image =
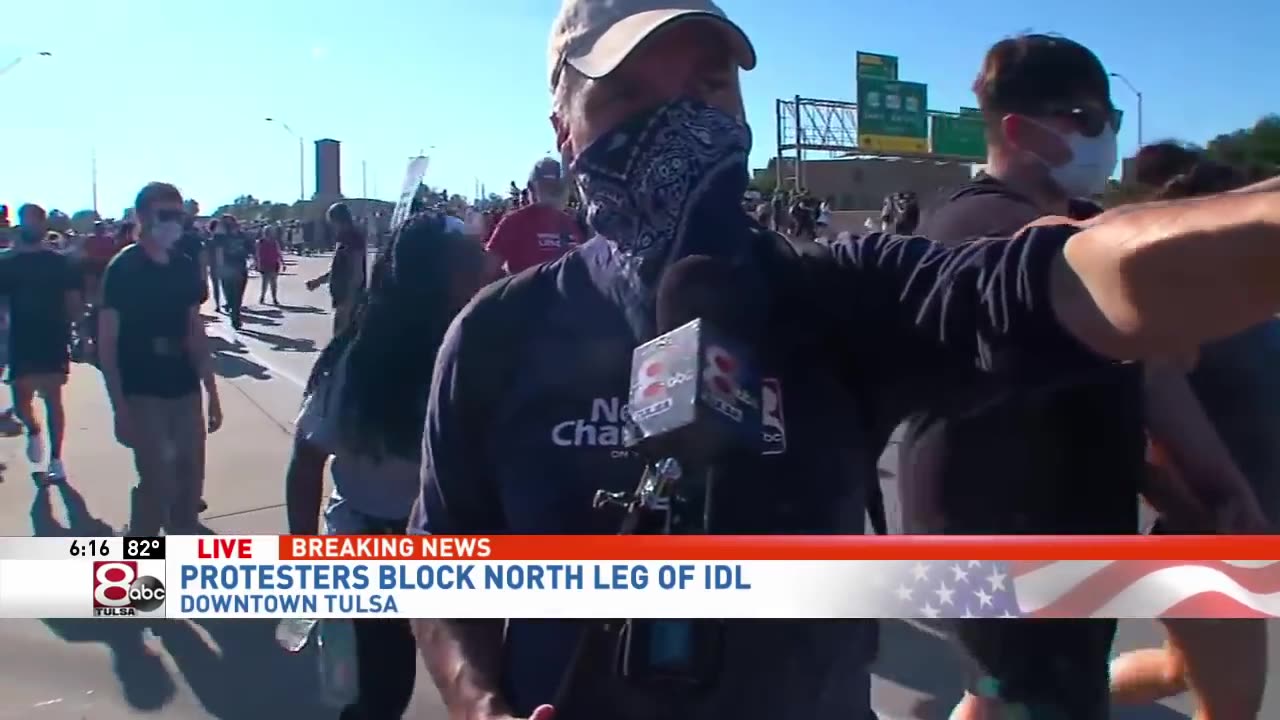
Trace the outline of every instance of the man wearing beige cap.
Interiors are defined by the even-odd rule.
[[[656,335],[657,288],[669,266],[689,256],[707,256],[741,282],[721,294],[758,309],[758,366],[776,400],[761,454],[728,458],[710,530],[724,534],[861,534],[866,494],[889,429],[907,412],[926,406],[960,413],[1005,394],[1066,383],[1119,361],[1179,352],[1262,321],[1280,309],[1280,193],[1259,192],[1109,213],[1087,227],[1049,223],[1008,238],[980,239],[949,249],[923,239],[879,235],[842,239],[802,255],[743,212],[751,144],[737,72],[755,66],[754,50],[742,30],[711,3],[688,0],[565,0],[551,34],[548,74],[558,146],[578,184],[593,238],[557,259],[489,285],[456,317],[439,350],[424,432],[421,493],[409,529],[430,534],[612,534],[619,516],[591,509],[596,490],[630,493],[645,466],[622,442],[632,348]],[[522,718],[569,720],[867,719],[873,624],[860,620],[728,620],[720,644],[686,668],[698,683],[653,684],[651,675],[619,672],[617,629],[584,622],[513,619],[486,621],[416,620],[417,642],[451,716],[471,720]],[[885,615],[921,616],[924,609],[904,606]]]

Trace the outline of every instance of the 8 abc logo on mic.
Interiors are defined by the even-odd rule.
[[[157,610],[165,603],[166,591],[163,581],[153,576],[139,574],[138,563],[131,561],[101,561],[93,563],[93,613],[95,617],[135,617],[140,613],[149,613]]]

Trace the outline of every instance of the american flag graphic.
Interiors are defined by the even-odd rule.
[[[1019,609],[1009,563],[971,560],[947,561],[921,561],[884,563],[890,574],[879,587],[891,594],[902,617],[931,619],[944,618],[1016,618],[1025,616]]]
[[[889,592],[903,618],[1280,618],[1280,561],[1171,561],[1165,560],[1069,561],[938,561],[885,562],[886,573],[875,583],[881,591]]]

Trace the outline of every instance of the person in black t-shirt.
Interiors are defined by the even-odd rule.
[[[242,327],[242,314],[243,300],[248,278],[248,263],[253,251],[252,244],[248,237],[240,230],[238,222],[233,216],[224,215],[219,226],[219,234],[214,237],[212,244],[227,310],[233,327],[238,330]]]
[[[307,282],[307,289],[313,291],[322,285],[328,284],[334,310],[333,329],[334,335],[338,335],[350,322],[356,307],[365,292],[367,249],[365,237],[356,226],[350,210],[345,203],[336,203],[328,209],[327,218],[336,238],[336,246],[329,271]]]
[[[136,535],[154,535],[163,529],[171,533],[196,533],[204,479],[205,434],[219,429],[223,419],[200,310],[202,290],[193,260],[172,249],[182,234],[182,194],[172,185],[152,182],[141,190],[134,202],[141,229],[137,243],[121,251],[111,262],[104,277],[104,307],[100,315],[100,362],[113,409],[117,441],[133,450],[139,481],[132,495],[129,530]],[[207,418],[202,407],[201,383],[208,396]]]
[[[215,242],[219,234],[219,220],[215,218],[210,220],[207,227],[208,237],[205,248],[205,255],[207,262],[207,277],[202,280],[208,287],[208,293],[212,296],[215,312],[222,312],[224,308],[221,287],[220,275],[217,267],[216,248]]]
[[[195,224],[195,213],[199,207],[189,200],[183,233],[174,247],[174,251],[189,258],[197,267],[197,277],[203,289],[202,302],[209,298],[209,290],[207,282],[209,263],[204,238]]]
[[[49,430],[49,453],[47,477],[54,482],[66,478],[61,455],[66,424],[61,392],[69,373],[72,318],[77,316],[81,305],[81,276],[71,259],[43,244],[44,209],[34,205],[26,205],[19,211],[20,231],[11,255],[0,261],[0,295],[8,301],[10,312],[9,342],[10,354],[10,376],[16,413],[27,428],[27,458],[33,465],[43,462],[45,452],[42,427],[36,418],[33,406],[34,396],[39,392],[44,402]]]
[[[901,446],[899,482],[906,532],[964,534],[1133,534],[1138,530],[1137,499],[1145,476],[1146,432],[1177,449],[1194,474],[1232,478],[1238,494],[1244,481],[1219,439],[1199,435],[1206,425],[1182,374],[1131,364],[1094,369],[1059,388],[1015,395],[976,412],[934,407],[909,419]],[[936,206],[917,231],[934,240],[956,246],[974,237],[1011,236],[1042,215],[1060,215],[1083,221],[1101,210],[1084,196],[1099,191],[1115,164],[1116,118],[1104,69],[1091,51],[1065,38],[1031,35],[1002,41],[991,49],[975,90],[988,119],[988,169]],[[1008,623],[995,619],[957,620],[952,627],[972,662],[969,693],[960,710],[971,710],[983,702],[1024,706],[1032,717],[1104,718],[1109,704],[1108,662],[1116,625],[1114,620],[1040,620]]]

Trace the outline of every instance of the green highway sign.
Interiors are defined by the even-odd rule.
[[[895,81],[864,75],[857,78],[857,118],[858,146],[863,149],[884,152],[928,153],[927,86],[922,83]]]
[[[965,114],[963,107],[959,116],[945,115],[932,115],[932,153],[940,155],[956,156],[980,160],[985,159],[987,154],[985,135],[985,125],[981,118]]]
[[[894,81],[898,79],[898,57],[858,51],[856,55],[857,66],[856,71],[856,77],[871,77]]]

